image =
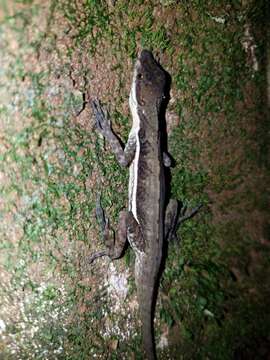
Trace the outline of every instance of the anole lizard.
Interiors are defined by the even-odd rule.
[[[93,110],[97,129],[108,142],[118,161],[123,166],[129,166],[129,198],[128,211],[120,212],[120,219],[115,241],[111,241],[105,250],[94,253],[90,258],[90,262],[99,257],[106,255],[113,259],[120,258],[127,238],[136,255],[135,266],[135,278],[140,315],[142,326],[142,331],[144,358],[151,360],[156,359],[153,325],[155,302],[163,251],[164,241],[172,237],[178,225],[183,221],[193,216],[198,210],[199,206],[186,215],[180,212],[178,202],[172,199],[168,202],[168,192],[165,185],[165,178],[164,174],[165,166],[170,166],[170,157],[163,152],[162,143],[162,129],[160,115],[160,111],[165,95],[165,90],[167,85],[167,73],[155,60],[150,51],[143,50],[138,57],[135,66],[129,101],[133,122],[127,144],[123,150],[117,136],[112,131],[108,112],[103,108],[97,99],[90,102]],[[103,227],[105,234],[105,238],[108,244],[108,223],[103,216]],[[99,203],[97,209],[100,214],[102,210]]]

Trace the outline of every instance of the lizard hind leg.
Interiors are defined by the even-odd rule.
[[[119,258],[122,254],[126,243],[127,233],[126,227],[127,211],[121,211],[119,215],[119,220],[117,229],[116,234],[111,230],[109,225],[109,221],[105,214],[100,202],[100,195],[98,195],[96,205],[96,216],[100,226],[104,243],[105,243],[105,249],[100,251],[96,251],[89,256],[88,263],[94,262],[97,258],[101,257],[106,256],[110,257],[111,259],[115,259]]]
[[[194,208],[187,211],[187,206],[186,206],[182,203],[174,199],[170,199],[169,203],[167,206],[165,216],[165,238],[168,242],[174,239],[177,239],[177,231],[181,224],[187,220],[191,219],[194,215],[195,216],[202,206],[202,204],[200,204]]]
[[[165,216],[164,233],[166,241],[170,241],[176,237],[176,229],[179,216],[179,203],[178,201],[174,199],[170,199],[170,200],[167,206]]]
[[[128,212],[123,210],[124,211],[120,211],[119,216],[118,225],[115,240],[113,245],[113,249],[112,247],[109,255],[111,259],[115,259],[120,258],[124,250],[127,238],[127,220]]]

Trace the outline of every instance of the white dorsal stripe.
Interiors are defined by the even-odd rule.
[[[132,115],[133,123],[131,131],[131,136],[136,136],[136,148],[134,160],[130,166],[129,187],[129,209],[133,214],[138,223],[137,210],[137,205],[136,200],[137,196],[138,174],[138,165],[140,150],[139,135],[138,135],[140,128],[140,119],[138,113],[138,105],[136,97],[136,79],[137,75],[135,71],[133,80],[129,99],[129,103]]]

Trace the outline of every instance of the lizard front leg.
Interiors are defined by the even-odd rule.
[[[125,167],[129,165],[133,159],[135,154],[136,144],[136,136],[131,131],[129,136],[128,141],[123,151],[122,147],[120,142],[118,138],[114,133],[111,127],[111,122],[109,116],[108,111],[103,108],[99,100],[97,99],[90,102],[95,117],[96,127],[99,131],[109,143],[111,148],[117,159],[120,165]]]

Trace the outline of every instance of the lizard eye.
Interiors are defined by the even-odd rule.
[[[138,73],[137,75],[137,79],[141,80],[142,78],[143,80],[143,74],[142,73]]]

